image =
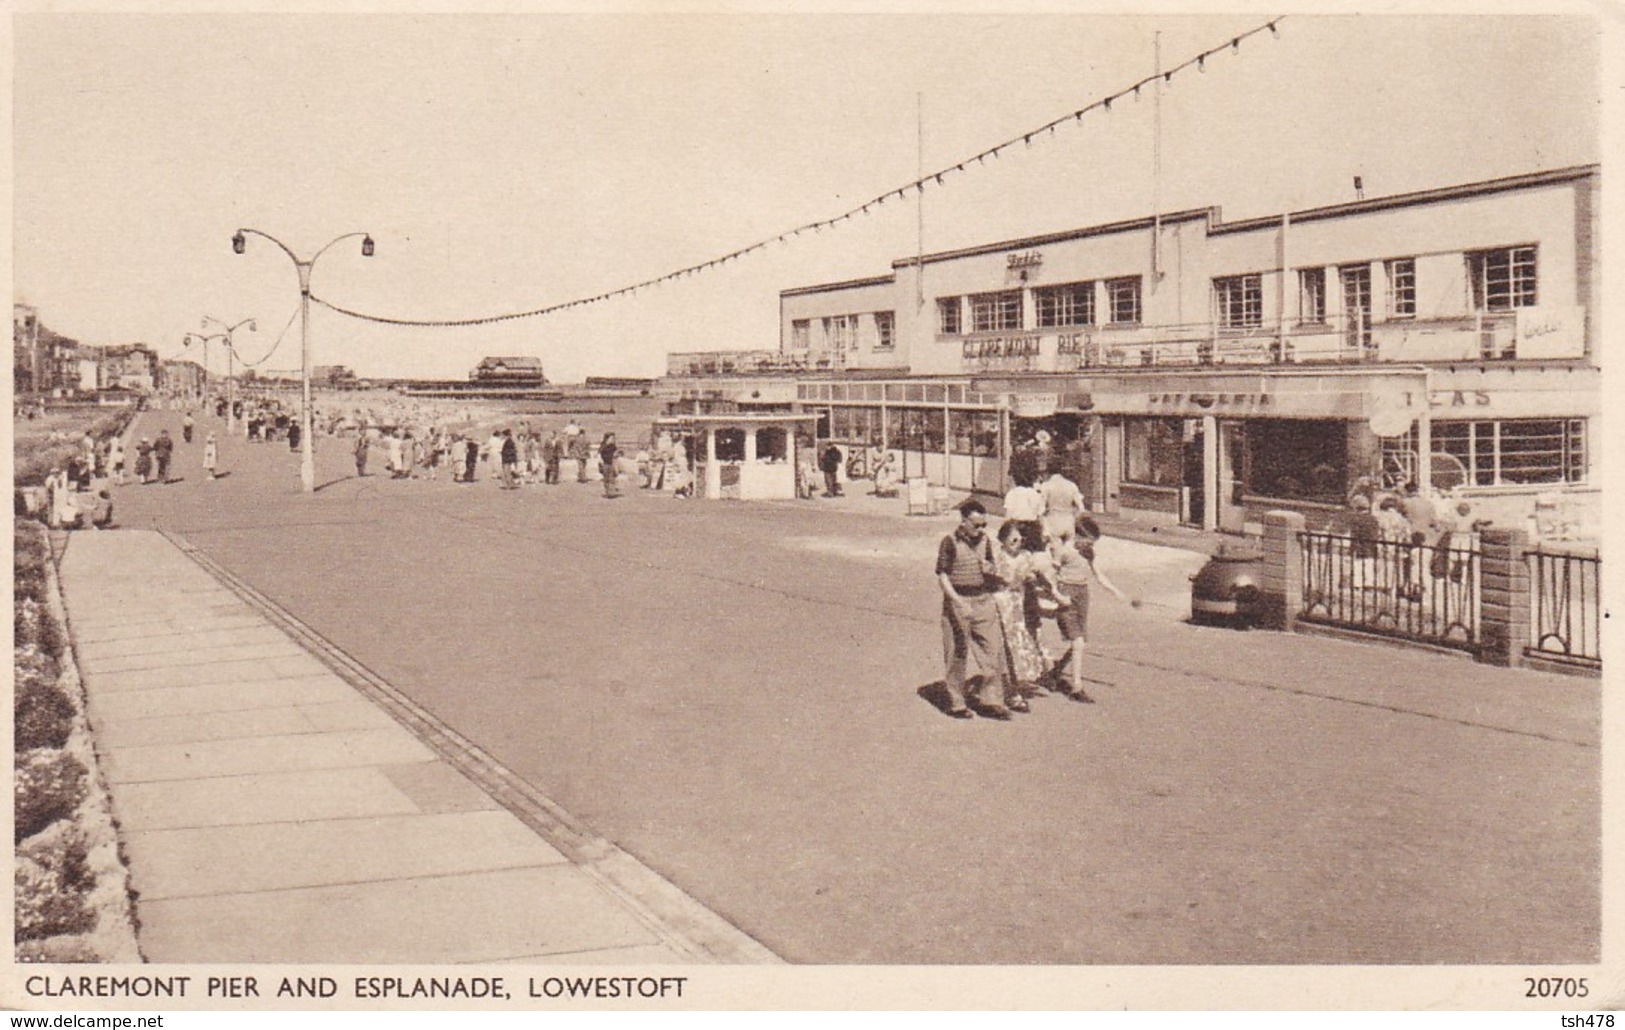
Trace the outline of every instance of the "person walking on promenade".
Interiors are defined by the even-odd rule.
[[[121,436],[114,434],[109,437],[107,462],[109,470],[116,484],[120,486],[124,485],[125,467],[126,463],[124,447]]]
[[[192,442],[195,423],[190,410],[183,415],[181,424],[182,428],[183,442],[189,444]]]
[[[464,483],[472,483],[476,481],[476,472],[480,451],[478,444],[471,435],[464,437],[463,446]]]
[[[510,490],[520,488],[517,481],[518,465],[518,447],[511,429],[503,429],[499,449],[501,476],[501,488]]]
[[[1131,599],[1110,580],[1095,564],[1095,546],[1102,534],[1099,525],[1088,515],[1078,518],[1072,539],[1052,542],[1051,550],[1060,591],[1057,600],[1061,603],[1055,618],[1068,647],[1053,674],[1065,693],[1074,701],[1093,703],[1094,699],[1082,687],[1082,663],[1087,644],[1090,579],[1096,580],[1110,593],[1135,608],[1141,607],[1138,599]],[[1065,680],[1061,681],[1062,669],[1069,670]]]
[[[405,471],[403,464],[402,442],[399,428],[390,431],[386,439],[386,468],[391,478],[403,478]]]
[[[173,441],[166,429],[160,431],[159,435],[153,446],[153,451],[156,464],[156,477],[162,483],[167,485],[170,481],[169,471],[174,447]]]
[[[564,445],[556,429],[551,431],[547,441],[543,444],[544,474],[544,483],[556,485],[560,482],[560,476],[561,466],[564,454]]]
[[[1034,553],[1024,549],[1020,525],[1007,521],[999,528],[994,556],[1000,584],[994,597],[1004,638],[1008,661],[1005,704],[1013,711],[1024,712],[1029,710],[1028,698],[1041,692],[1040,682],[1045,672],[1044,656],[1027,624],[1028,593],[1034,588],[1038,573],[1034,565]]]
[[[218,450],[215,435],[211,432],[206,435],[203,446],[203,465],[208,481],[216,480],[217,474]]]
[[[357,433],[356,443],[354,449],[354,458],[357,478],[365,477],[367,473],[367,466],[370,454],[370,442],[367,428],[360,428]]]
[[[577,462],[577,483],[588,483],[587,467],[590,454],[590,444],[585,430],[578,429],[575,435],[570,439],[569,446],[570,457]]]
[[[819,467],[824,476],[826,496],[831,497],[840,496],[842,492],[838,480],[838,473],[843,461],[842,453],[837,445],[831,442],[820,456]]]
[[[943,598],[941,621],[946,671],[945,684],[949,700],[948,715],[964,720],[973,714],[967,703],[965,678],[968,659],[973,657],[983,676],[976,700],[977,708],[987,719],[1010,720],[1011,712],[1004,704],[1007,658],[996,600],[997,573],[986,529],[988,518],[985,506],[973,498],[960,504],[961,522],[954,532],[944,537],[939,546],[935,570]]]
[[[301,422],[297,420],[290,420],[287,427],[287,439],[290,451],[298,451],[300,447],[300,443],[303,430]]]
[[[1077,518],[1088,512],[1081,489],[1057,467],[1037,488],[1044,501],[1043,526],[1048,538],[1068,538],[1073,532]]]
[[[1411,528],[1410,542],[1412,546],[1406,557],[1406,572],[1407,590],[1418,599],[1422,592],[1423,569],[1427,562],[1424,549],[1432,545],[1437,535],[1438,517],[1433,502],[1419,491],[1416,481],[1409,481],[1405,484],[1402,502],[1402,511]]]
[[[136,457],[135,472],[143,486],[149,484],[152,478],[152,445],[147,437],[142,437],[136,447]]]
[[[606,498],[616,498],[620,496],[618,463],[619,449],[612,431],[603,436],[599,449],[600,467],[604,485],[604,494]]]
[[[1023,547],[1030,552],[1044,548],[1044,529],[1042,520],[1045,508],[1045,498],[1033,485],[1033,481],[1024,470],[1012,470],[1014,484],[1004,497],[1004,519],[1019,524],[1023,537]]]

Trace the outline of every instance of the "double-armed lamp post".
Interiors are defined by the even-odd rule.
[[[235,354],[234,335],[237,330],[246,327],[249,332],[256,332],[256,319],[248,319],[231,326],[220,319],[205,315],[200,328],[207,329],[211,321],[225,331],[205,336],[188,333],[185,339],[186,344],[201,341],[205,349],[205,398],[207,398],[207,343],[212,340],[224,340],[228,359],[228,373],[226,379],[226,427],[228,435],[234,431],[234,366]]]
[[[360,232],[347,233],[332,240],[308,259],[301,259],[287,246],[269,234],[253,228],[239,228],[232,238],[233,251],[238,254],[245,253],[247,233],[259,236],[277,245],[295,265],[298,274],[301,297],[302,376],[302,402],[300,419],[301,435],[301,481],[305,492],[315,492],[315,474],[313,448],[312,367],[309,328],[310,278],[313,265],[332,246],[346,239],[362,237],[361,253],[365,257],[373,256],[375,244],[369,234]]]

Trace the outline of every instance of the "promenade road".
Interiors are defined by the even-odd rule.
[[[563,808],[789,961],[828,963],[1556,963],[1597,961],[1600,949],[1599,685],[1597,681],[1483,667],[1463,658],[1332,639],[1191,627],[1181,622],[1184,578],[1201,559],[1174,550],[1108,539],[1100,561],[1124,587],[1149,599],[1143,611],[1095,598],[1094,706],[1045,697],[1012,723],[948,720],[916,693],[942,675],[932,554],[950,520],[901,518],[881,502],[753,504],[686,502],[633,490],[612,502],[592,486],[526,487],[354,478],[348,441],[320,441],[317,494],[300,494],[296,458],[284,445],[224,444],[222,481],[201,481],[197,445],[178,449],[179,484],[121,489],[119,524],[167,530],[194,546],[495,757]],[[149,412],[139,426],[147,434],[179,417]]]

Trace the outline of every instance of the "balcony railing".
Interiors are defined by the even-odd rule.
[[[1585,354],[1583,311],[1523,309],[1517,312],[1490,312],[1445,319],[1398,318],[1375,322],[1366,312],[1343,312],[1315,321],[1293,319],[1233,325],[1214,322],[1057,327],[937,336],[935,346],[958,346],[960,367],[965,372],[1064,372],[1082,369],[1376,363],[1475,362],[1523,357],[1576,358]],[[848,351],[749,351],[669,353],[668,375],[793,374],[847,368]]]

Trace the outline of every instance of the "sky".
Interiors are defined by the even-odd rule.
[[[311,293],[344,308],[394,319],[462,320],[529,311],[664,275],[840,213],[1118,91],[1153,73],[1158,42],[1166,69],[1274,18],[1260,12],[1171,17],[1039,14],[699,15],[20,14],[13,19],[13,291],[54,330],[91,345],[144,341],[171,358],[205,315],[257,326],[236,336],[240,358],[265,371],[300,367],[296,267],[276,245],[252,235],[242,256],[229,243],[237,227],[261,229],[307,260],[343,233],[370,232],[377,252],[363,259],[357,239],[337,243],[312,265]],[[346,364],[362,375],[463,378],[483,355],[536,355],[558,383],[593,375],[660,375],[669,351],[777,348],[780,289],[883,274],[922,245],[928,252],[1195,207],[1219,206],[1228,220],[1351,200],[1357,173],[1370,197],[1598,161],[1598,22],[1586,16],[1293,16],[1171,80],[1161,96],[1161,177],[1152,177],[1152,91],[1060,127],[899,202],[670,284],[560,313],[469,327],[407,328],[367,322],[312,304],[309,333],[314,364]]]

